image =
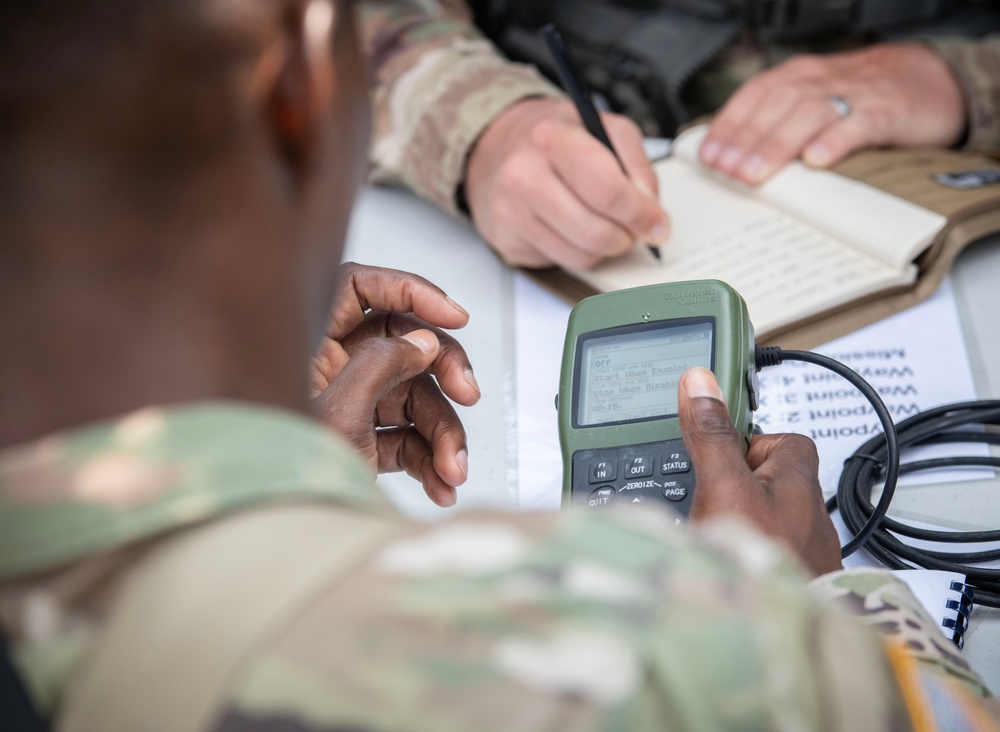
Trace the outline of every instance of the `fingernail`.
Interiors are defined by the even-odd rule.
[[[742,178],[755,183],[759,182],[766,178],[770,171],[761,155],[755,154],[748,159],[740,168],[739,173]]]
[[[721,147],[720,143],[710,138],[709,140],[705,141],[701,149],[701,158],[704,163],[710,165],[714,163],[718,157],[721,151]]]
[[[686,395],[690,398],[708,397],[725,403],[725,399],[714,375],[710,370],[700,367],[694,367],[685,372],[683,379],[683,387]]]
[[[464,373],[465,380],[479,393],[481,394],[481,390],[475,377],[471,369],[467,369]]]
[[[441,490],[437,492],[438,500],[438,505],[446,508],[454,506],[457,500],[455,489],[451,488],[446,490]]]
[[[418,330],[403,335],[402,338],[415,346],[424,353],[431,353],[435,351],[438,345],[437,339],[429,331],[423,330]]]
[[[813,167],[825,167],[829,164],[832,157],[829,148],[823,143],[817,143],[808,147],[803,153],[802,157],[804,162]]]
[[[670,232],[669,224],[661,221],[654,226],[647,234],[646,237],[650,242],[658,244],[664,243],[669,236]]]
[[[739,163],[743,155],[742,151],[735,147],[729,146],[722,152],[722,154],[719,160],[719,167],[727,171],[732,171]]]
[[[469,316],[469,313],[460,305],[449,297],[447,297],[447,302],[455,309],[467,317]]]
[[[456,455],[455,462],[462,474],[464,482],[468,475],[468,454],[466,450],[462,448]]]

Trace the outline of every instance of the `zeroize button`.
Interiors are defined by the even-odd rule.
[[[672,501],[681,501],[688,495],[688,489],[684,484],[678,481],[666,481],[663,490],[663,494],[666,499]]]
[[[595,508],[599,508],[611,505],[615,503],[618,497],[617,491],[613,487],[605,486],[596,489],[591,493],[588,499],[588,506]]]
[[[588,479],[590,483],[601,483],[615,480],[616,476],[616,462],[605,460],[593,460],[589,466],[589,474]]]
[[[651,457],[641,455],[625,459],[625,476],[627,479],[651,476],[653,469]]]

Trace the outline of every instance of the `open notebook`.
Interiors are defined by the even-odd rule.
[[[655,163],[662,201],[673,222],[673,235],[661,248],[663,262],[657,262],[642,246],[587,271],[550,270],[536,276],[571,302],[595,293],[669,281],[714,278],[730,283],[746,300],[760,343],[772,342],[778,335],[784,347],[812,347],[926,298],[942,279],[958,251],[975,238],[1000,229],[1000,185],[960,191],[935,182],[933,173],[998,166],[993,160],[949,151],[869,151],[855,156],[832,171],[814,170],[797,161],[789,164],[759,188],[748,187],[700,164],[696,155],[708,128],[700,125],[677,137],[672,158]]]

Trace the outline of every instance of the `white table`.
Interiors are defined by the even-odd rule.
[[[372,188],[362,191],[349,236],[347,258],[367,264],[392,267],[418,273],[433,281],[471,313],[470,327],[457,334],[471,358],[484,397],[474,408],[458,408],[468,433],[470,468],[468,483],[459,489],[459,509],[491,508],[516,510],[518,502],[516,399],[514,364],[513,273],[481,240],[470,225],[452,219],[406,192]],[[1000,237],[975,244],[962,254],[952,275],[977,390],[980,397],[1000,397],[1000,285]],[[939,511],[952,522],[963,523],[956,513],[974,505],[976,518],[968,523],[991,528],[1000,527],[1000,478],[947,487],[931,486],[907,490],[906,501],[919,501],[924,512]],[[976,606],[967,636],[965,657],[996,693],[1000,694],[1000,653],[995,652],[1000,638],[1000,611]],[[448,513],[432,505],[415,482],[404,475],[381,476],[379,483],[400,509],[417,518],[432,520]],[[558,474],[562,466],[554,463],[552,470]]]

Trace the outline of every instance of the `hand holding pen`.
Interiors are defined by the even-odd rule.
[[[603,125],[599,114],[592,101],[590,92],[571,58],[560,33],[552,23],[542,28],[541,33],[552,55],[566,91],[578,111],[587,131],[607,148],[615,157],[622,171],[627,175],[629,174],[613,145]],[[658,260],[662,260],[658,246],[646,242],[647,249]]]

